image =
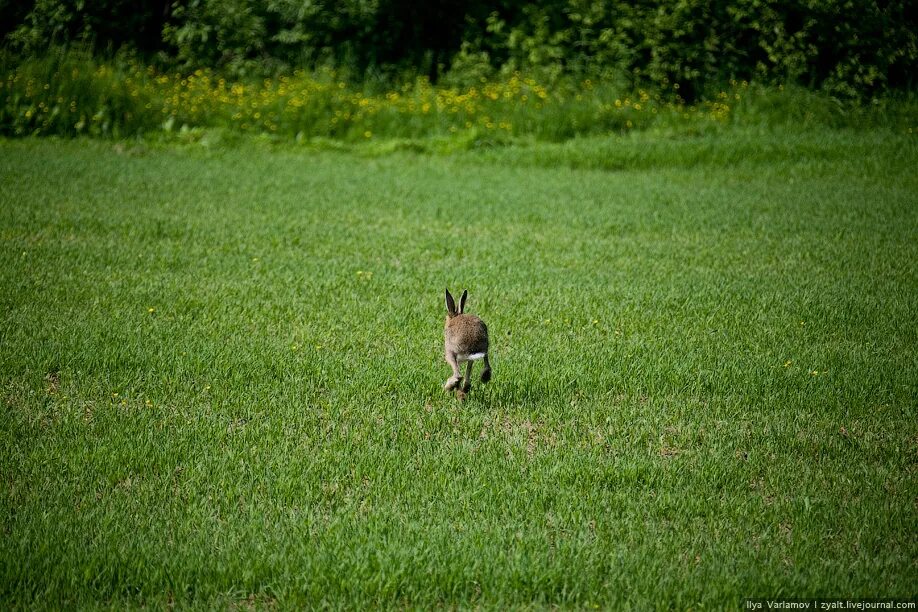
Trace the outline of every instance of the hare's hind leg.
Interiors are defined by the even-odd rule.
[[[452,368],[453,374],[443,385],[444,390],[450,391],[458,387],[462,379],[456,355],[446,351],[445,356],[446,360]]]
[[[466,368],[465,379],[464,384],[462,388],[463,393],[468,394],[471,388],[471,377],[474,361],[470,360],[466,362]]]
[[[485,354],[484,359],[484,368],[481,374],[481,382],[486,383],[490,381],[492,374],[491,368],[487,354]]]

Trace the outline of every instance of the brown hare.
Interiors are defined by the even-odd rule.
[[[489,342],[487,326],[478,316],[464,313],[468,291],[463,291],[457,311],[453,297],[447,288],[445,296],[447,311],[444,333],[445,337],[445,358],[451,367],[454,374],[444,383],[444,390],[449,391],[457,388],[463,381],[460,371],[460,363],[467,363],[464,383],[457,396],[464,398],[470,391],[473,362],[484,359],[484,368],[481,375],[481,383],[488,383],[492,373],[488,357]]]

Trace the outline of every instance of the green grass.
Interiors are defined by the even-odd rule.
[[[0,378],[3,396],[0,423],[0,602],[13,607],[313,606],[731,608],[747,597],[918,597],[918,326],[918,147],[914,138],[885,132],[794,132],[789,130],[670,139],[650,135],[483,149],[446,155],[368,148],[337,152],[245,142],[229,149],[45,140],[0,141]],[[462,404],[439,388],[450,372],[442,357],[443,287],[470,291],[469,306],[491,329],[494,379]]]

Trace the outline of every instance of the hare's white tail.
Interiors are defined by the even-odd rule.
[[[485,358],[486,354],[485,352],[479,352],[465,355],[457,355],[457,360],[461,362],[472,361],[477,361]]]

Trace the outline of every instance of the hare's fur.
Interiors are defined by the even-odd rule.
[[[485,365],[481,375],[481,382],[486,383],[491,379],[491,369],[488,357],[488,332],[486,324],[477,316],[463,313],[468,293],[464,291],[460,299],[460,304],[458,310],[452,297],[447,288],[446,296],[447,315],[444,328],[445,344],[445,358],[451,367],[454,374],[444,383],[444,390],[450,391],[462,386],[458,392],[459,398],[464,398],[470,391],[472,370],[474,361],[483,360]],[[462,363],[466,364],[464,383],[459,369]]]

